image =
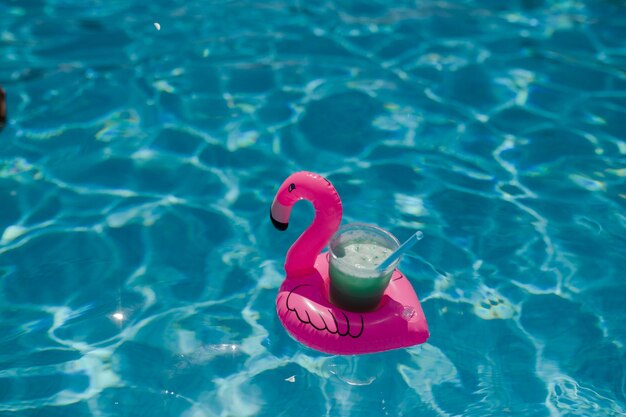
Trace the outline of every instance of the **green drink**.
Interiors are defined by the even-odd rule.
[[[382,299],[383,294],[389,283],[393,271],[398,263],[399,259],[383,271],[379,271],[375,268],[390,255],[393,251],[399,247],[399,243],[395,237],[383,229],[372,225],[354,223],[342,227],[332,238],[329,246],[330,252],[330,264],[329,268],[330,280],[330,299],[332,303],[347,310],[356,311],[370,311],[376,308]]]

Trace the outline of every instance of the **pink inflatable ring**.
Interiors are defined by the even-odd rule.
[[[315,217],[312,223],[290,248],[287,254],[285,264],[286,278],[280,288],[276,302],[277,313],[283,325],[291,336],[308,347],[327,353],[348,355],[372,353],[411,346],[426,342],[429,336],[428,326],[416,293],[408,280],[398,269],[394,270],[391,280],[378,307],[372,312],[351,312],[333,305],[329,300],[329,252],[321,253],[341,224],[342,206],[338,193],[329,181],[318,174],[307,172],[298,172],[288,177],[278,190],[270,210],[270,217],[274,226],[280,230],[286,230],[293,205],[303,199],[311,202],[315,210]]]

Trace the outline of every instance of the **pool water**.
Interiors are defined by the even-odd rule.
[[[240,1],[0,0],[0,83],[7,93],[7,125],[0,134],[0,416],[517,416],[617,416],[626,414],[626,59],[626,4],[621,0],[420,1],[362,0],[255,2]],[[269,206],[280,183],[298,169],[322,173],[335,185],[343,200],[345,222],[374,222],[403,240],[420,228],[426,236],[400,264],[420,297],[432,333],[428,344],[361,357],[330,356],[308,349],[291,339],[280,325],[274,306],[286,251],[313,218],[310,204],[296,205],[288,232],[275,231],[268,217]]]

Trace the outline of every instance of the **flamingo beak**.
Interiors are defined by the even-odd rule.
[[[0,85],[0,130],[1,132],[6,123],[6,95],[4,91]]]
[[[274,201],[270,209],[270,218],[275,228],[281,231],[285,231],[288,227],[288,223],[290,212],[291,207],[285,206],[281,204],[276,201]]]
[[[276,220],[272,215],[271,210],[270,211],[270,218],[275,228],[281,231],[283,231],[287,230],[288,226],[288,223],[283,223]]]

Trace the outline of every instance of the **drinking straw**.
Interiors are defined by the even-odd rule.
[[[380,264],[375,268],[379,271],[382,271],[389,267],[392,263],[406,252],[416,243],[423,238],[423,233],[420,231],[418,231],[414,234],[402,244],[387,258]]]

